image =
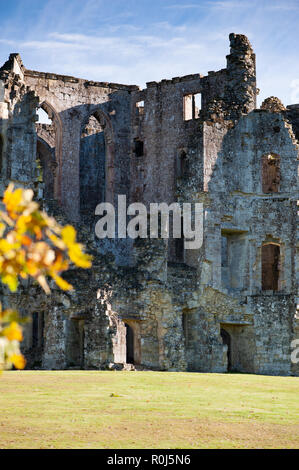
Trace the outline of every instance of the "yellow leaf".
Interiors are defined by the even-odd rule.
[[[6,338],[10,341],[16,340],[18,341],[22,341],[23,338],[22,331],[21,327],[19,326],[17,322],[13,321],[9,326],[3,329],[3,333]]]
[[[74,287],[62,278],[56,274],[52,273],[54,274],[51,274],[57,285],[63,290],[72,290],[73,288]]]
[[[1,278],[3,283],[8,285],[9,289],[13,292],[14,292],[17,290],[18,284],[18,280],[16,275],[10,274],[3,274]]]
[[[77,245],[72,246],[69,251],[69,256],[72,262],[77,266],[83,268],[87,268],[91,267],[91,261],[92,257],[89,255],[83,253],[79,244],[75,244]]]
[[[23,190],[20,188],[13,191],[13,186],[14,185],[10,184],[4,193],[3,202],[6,206],[7,211],[9,212],[17,210],[17,209],[20,204],[22,200],[22,194]]]
[[[26,365],[26,361],[23,355],[19,354],[14,354],[9,357],[9,361],[18,369],[24,369],[25,365]]]
[[[5,230],[5,228],[6,228],[4,223],[0,222],[0,237],[2,237]]]
[[[67,246],[75,242],[76,238],[76,230],[70,225],[66,225],[61,231],[61,235],[63,240]]]
[[[48,230],[46,232],[48,236],[54,245],[58,248],[62,250],[65,250],[66,248],[66,246],[64,242],[54,234],[53,234]]]

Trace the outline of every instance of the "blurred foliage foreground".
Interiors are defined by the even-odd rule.
[[[14,188],[13,184],[10,184],[3,195],[3,210],[0,210],[0,272],[1,280],[13,293],[17,290],[20,278],[24,279],[33,278],[43,289],[49,295],[50,289],[47,279],[51,277],[62,290],[70,290],[74,288],[61,277],[61,273],[67,270],[71,264],[84,269],[91,267],[91,256],[84,253],[84,247],[76,241],[76,230],[71,225],[61,226],[55,219],[39,209],[39,204],[33,201],[33,193],[31,189]],[[22,330],[20,324],[21,320],[17,312],[11,309],[3,310],[0,302],[0,370],[13,368],[24,369],[26,362],[20,351],[20,343],[23,339]]]

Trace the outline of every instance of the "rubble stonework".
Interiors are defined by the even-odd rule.
[[[204,76],[197,74],[148,83],[145,90],[133,85],[89,81],[73,77],[34,71],[25,68],[18,54],[12,54],[0,70],[0,135],[1,169],[0,188],[2,193],[9,182],[33,188],[40,205],[62,223],[72,223],[94,259],[91,270],[70,269],[65,276],[76,288],[72,292],[61,292],[52,284],[52,296],[46,296],[36,284],[23,281],[17,294],[11,294],[1,285],[2,304],[15,307],[25,316],[32,314],[32,322],[26,326],[23,348],[30,368],[57,369],[73,368],[84,369],[143,369],[218,372],[235,371],[260,374],[299,375],[299,365],[291,362],[291,341],[298,338],[299,322],[296,311],[298,265],[297,216],[299,105],[284,106],[277,97],[269,97],[257,110],[255,56],[246,35],[231,34],[227,68]],[[97,204],[106,201],[116,204],[118,195],[126,195],[127,203],[142,202],[147,206],[154,202],[202,203],[204,208],[204,240],[201,248],[187,251],[176,239],[97,239],[94,230],[98,217],[93,214]],[[52,124],[36,123],[38,106],[46,110]],[[201,96],[201,108],[196,99]]]

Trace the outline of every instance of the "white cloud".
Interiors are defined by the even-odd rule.
[[[297,5],[293,3],[291,4],[289,4],[285,2],[280,2],[282,3],[276,4],[266,5],[265,7],[266,9],[275,11],[276,10],[284,10],[288,11],[299,10],[299,6],[297,3]]]
[[[189,9],[198,8],[202,8],[202,5],[198,4],[172,4],[174,5],[170,5],[163,7],[166,9]]]
[[[157,0],[152,0],[152,10],[156,10],[154,15],[149,9],[146,14],[142,4],[136,0],[131,0],[130,5],[136,2],[136,8],[122,7],[122,0],[114,0],[108,4],[101,0],[71,1],[62,6],[61,0],[44,1],[39,18],[33,26],[18,29],[20,36],[11,33],[12,23],[16,28],[22,24],[23,17],[14,17],[14,22],[7,23],[6,28],[1,28],[0,52],[4,62],[11,51],[19,51],[26,67],[37,70],[70,75],[93,80],[135,84],[142,86],[148,81],[156,80],[194,73],[206,74],[208,70],[218,70],[226,66],[226,56],[229,52],[228,34],[232,32],[247,34],[257,55],[257,70],[258,86],[261,90],[261,100],[270,95],[277,95],[287,104],[297,99],[297,93],[290,84],[299,77],[299,66],[296,47],[297,23],[291,10],[296,4],[282,1],[234,0],[190,0],[185,2],[173,1],[161,6],[157,15]]]
[[[214,8],[227,9],[246,8],[250,6],[250,3],[245,1],[233,1],[227,0],[229,1],[210,1],[206,2],[206,6],[210,6]]]
[[[13,46],[17,43],[15,41],[6,39],[0,39],[0,43],[2,44],[11,45],[9,46]]]

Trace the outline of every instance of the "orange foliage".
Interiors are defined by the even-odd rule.
[[[33,193],[31,189],[14,188],[13,184],[10,184],[4,193],[3,202],[6,210],[0,211],[0,276],[3,283],[7,285],[13,293],[17,290],[20,278],[32,278],[38,282],[47,294],[51,292],[46,278],[51,277],[62,290],[69,290],[73,288],[68,282],[61,277],[62,273],[68,269],[71,263],[82,268],[91,268],[91,256],[85,253],[81,244],[76,241],[76,230],[70,225],[63,227],[57,223],[55,219],[39,209],[39,205],[33,201]],[[17,368],[25,368],[25,360],[19,351],[19,343],[22,339],[22,331],[15,312],[8,310],[4,311],[0,310],[0,368],[9,368],[13,365]]]

